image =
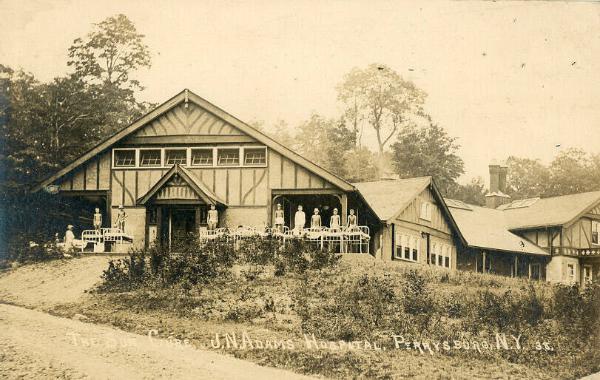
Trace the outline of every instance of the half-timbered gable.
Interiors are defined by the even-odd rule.
[[[339,207],[344,218],[347,210],[348,193],[354,191],[353,186],[309,161],[191,92],[185,90],[121,131],[110,137],[38,186],[35,191],[50,186],[59,186],[60,193],[64,195],[101,197],[104,203],[105,217],[113,223],[116,213],[112,211],[122,205],[132,217],[127,225],[130,233],[142,241],[149,223],[159,224],[154,217],[146,218],[146,212],[155,215],[160,207],[165,215],[167,206],[158,206],[164,199],[170,199],[171,208],[190,209],[189,203],[198,195],[185,185],[176,186],[173,178],[148,202],[140,203],[140,199],[158,184],[174,166],[179,166],[199,184],[223,202],[219,204],[224,226],[251,225],[258,226],[272,224],[274,202],[283,204],[290,215],[300,203],[317,207],[332,201]],[[206,201],[204,205],[195,205],[200,215],[206,215]],[[170,197],[179,193],[179,207]],[[318,203],[307,197],[320,197]],[[197,224],[201,226],[204,222],[201,217]]]

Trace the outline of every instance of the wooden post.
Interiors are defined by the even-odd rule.
[[[157,241],[158,246],[162,245],[162,232],[161,228],[162,222],[162,207],[158,206],[156,210],[157,216],[156,214],[157,232],[157,237],[158,243]]]
[[[195,211],[195,227],[196,233],[198,233],[200,232],[201,218],[201,208],[200,206],[196,206]]]
[[[482,251],[482,273],[486,273],[486,251]]]
[[[342,219],[342,226],[346,225],[347,223],[348,209],[348,204],[347,195],[348,194],[344,193],[340,196],[341,207]],[[357,223],[358,225],[358,220]]]
[[[514,259],[514,277],[518,277],[518,255],[515,254]]]
[[[531,261],[529,261],[528,264],[528,278],[531,279],[532,273]]]

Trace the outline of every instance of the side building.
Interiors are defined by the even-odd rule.
[[[440,193],[431,177],[414,178],[354,183],[354,185],[376,216],[380,225],[374,237],[374,250],[376,257],[388,261],[399,261],[425,264],[453,269],[457,269],[457,248],[464,239]]]

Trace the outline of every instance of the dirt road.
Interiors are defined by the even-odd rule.
[[[199,350],[191,347],[129,333],[107,327],[52,316],[42,312],[0,303],[0,378],[50,378],[135,379],[143,378],[244,379],[270,378],[277,379],[300,379],[307,378],[286,371],[264,367],[206,350]]]
[[[260,366],[211,351],[182,346],[166,341],[125,332],[117,329],[49,315],[42,312],[60,304],[80,301],[98,281],[110,258],[105,256],[88,256],[83,258],[24,266],[2,274],[0,278],[0,378],[5,379],[31,378],[100,379],[181,378],[207,379],[306,378],[290,372]],[[27,308],[5,304],[1,302],[23,305]]]
[[[23,266],[0,275],[0,300],[33,308],[45,310],[62,303],[75,302],[85,296],[87,291],[100,281],[103,270],[107,268],[110,257],[106,256],[88,256],[80,258],[67,260],[60,260]]]

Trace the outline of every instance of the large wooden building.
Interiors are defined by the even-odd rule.
[[[188,90],[184,90],[129,126],[103,141],[38,186],[35,191],[58,185],[60,195],[82,197],[102,207],[105,225],[114,225],[118,207],[122,206],[128,216],[124,232],[133,237],[134,243],[140,247],[153,239],[170,240],[197,230],[206,224],[206,213],[211,204],[215,204],[220,215],[219,225],[224,227],[273,225],[275,204],[281,204],[285,211],[286,224],[293,229],[293,215],[298,205],[302,205],[310,217],[312,208],[319,208],[327,221],[333,209],[337,207],[344,221],[350,207],[367,212],[358,212],[359,224],[366,224],[370,214],[351,184],[332,174]]]
[[[486,208],[443,199],[431,177],[379,181],[351,184],[320,167],[188,90],[184,90],[132,124],[103,141],[36,187],[34,191],[58,187],[59,195],[84,198],[102,210],[105,228],[115,225],[119,207],[128,215],[124,231],[138,248],[156,240],[166,244],[206,228],[208,210],[213,204],[219,212],[219,227],[234,228],[240,226],[265,227],[274,225],[276,205],[281,205],[285,216],[285,226],[295,228],[293,215],[300,204],[307,214],[307,228],[313,208],[320,211],[325,226],[336,208],[344,225],[351,208],[370,238],[368,252],[381,259],[398,261],[564,282],[585,282],[597,279],[600,272],[600,192],[544,199],[513,201],[505,194],[506,168],[499,165],[490,165],[491,185]]]

